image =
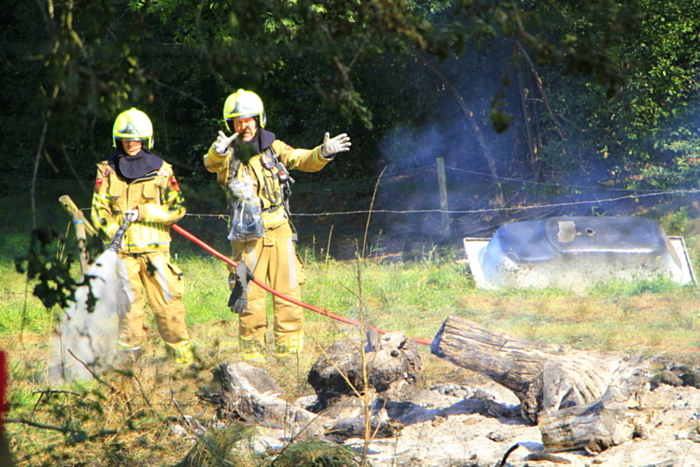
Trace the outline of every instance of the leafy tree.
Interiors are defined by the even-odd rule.
[[[691,160],[697,155],[698,126],[692,117],[697,111],[695,100],[699,83],[699,2],[682,0],[662,3],[649,0],[644,0],[639,2],[642,15],[638,27],[630,30],[622,39],[620,58],[624,81],[611,99],[586,76],[565,76],[555,67],[541,70],[546,89],[554,108],[555,120],[567,130],[569,152],[563,153],[550,115],[540,106],[540,120],[545,123],[543,139],[550,142],[544,148],[544,157],[565,172],[572,169],[567,163],[575,163],[577,167],[586,167],[593,177],[616,180],[628,180],[628,187],[642,187],[645,181],[656,187],[669,187],[688,180],[693,172]]]
[[[156,128],[167,123],[166,149],[174,150],[180,163],[193,168],[196,158],[191,146],[200,147],[213,136],[200,136],[203,128],[212,123],[208,107],[220,107],[222,96],[240,87],[253,87],[275,97],[279,95],[277,76],[290,76],[289,84],[314,89],[319,97],[298,102],[277,121],[299,122],[320,101],[326,112],[339,112],[349,121],[357,121],[369,130],[374,124],[374,114],[387,108],[373,109],[367,104],[368,94],[359,91],[360,71],[369,70],[382,56],[398,63],[409,58],[416,49],[440,59],[461,54],[469,46],[484,44],[499,36],[524,45],[538,64],[561,63],[567,71],[593,73],[609,92],[622,80],[615,51],[621,37],[634,21],[634,1],[623,6],[608,0],[597,0],[578,7],[576,2],[527,3],[518,6],[510,2],[378,0],[364,2],[259,0],[210,2],[175,0],[117,2],[78,0],[41,4],[13,1],[17,21],[2,37],[6,43],[18,29],[31,32],[23,51],[9,54],[13,64],[24,64],[30,56],[42,64],[35,71],[31,88],[43,90],[37,103],[40,126],[33,134],[45,134],[48,153],[63,151],[67,144],[73,154],[90,154],[89,162],[102,158],[108,150],[99,135],[106,135],[115,113],[135,104],[156,115]],[[504,113],[501,95],[497,92],[490,117],[499,131],[506,128],[510,117]],[[552,17],[558,25],[578,26],[582,34],[549,34]],[[37,154],[44,152],[41,137]],[[300,64],[307,71],[294,72]],[[81,165],[74,173],[85,172]]]

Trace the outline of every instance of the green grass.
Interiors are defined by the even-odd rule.
[[[388,331],[398,331],[417,338],[432,339],[447,315],[453,313],[521,337],[552,343],[572,344],[585,348],[605,350],[641,350],[646,353],[663,352],[673,349],[698,347],[700,342],[695,336],[700,326],[700,302],[697,288],[680,286],[668,280],[633,282],[614,282],[594,288],[584,297],[560,290],[516,290],[484,291],[476,289],[466,265],[449,257],[413,262],[380,262],[371,260],[309,262],[306,266],[308,281],[303,288],[303,300],[316,307],[358,321],[362,317],[367,323]],[[224,329],[216,338],[221,346],[235,347],[237,317],[228,310],[227,269],[225,263],[211,256],[202,256],[190,252],[174,257],[186,275],[185,301],[188,325],[193,328],[219,323]],[[0,337],[27,334],[47,335],[60,308],[46,310],[32,293],[35,284],[16,272],[12,261],[3,258],[0,262],[0,273],[4,279],[0,287]],[[320,345],[328,337],[351,331],[349,327],[307,310],[305,319],[321,333]]]
[[[143,363],[134,374],[109,373],[104,379],[110,386],[94,381],[61,386],[73,392],[45,395],[44,389],[60,389],[43,380],[53,322],[61,309],[46,310],[32,293],[35,283],[15,271],[14,257],[27,254],[28,238],[19,225],[0,223],[0,348],[8,350],[11,380],[9,417],[26,419],[65,429],[66,433],[14,423],[6,427],[20,466],[63,465],[96,465],[93,459],[102,459],[107,466],[135,465],[174,466],[191,454],[191,460],[217,452],[216,440],[203,441],[197,448],[168,433],[174,421],[184,424],[172,401],[176,401],[183,413],[204,421],[211,417],[212,408],[196,398],[197,390],[211,379],[210,369],[223,361],[238,362],[237,317],[228,310],[227,269],[225,263],[178,239],[173,244],[174,259],[185,273],[187,321],[199,356],[199,371],[181,372],[164,360],[165,351],[152,325]],[[697,363],[700,345],[700,290],[695,287],[683,287],[661,280],[633,283],[613,283],[594,288],[585,296],[552,289],[483,291],[476,289],[467,265],[455,253],[427,245],[407,262],[371,249],[366,260],[340,261],[321,257],[302,245],[308,281],[303,288],[302,300],[324,310],[413,337],[431,340],[451,313],[518,337],[553,344],[566,344],[585,349],[669,356],[679,361]],[[323,348],[340,339],[357,335],[358,329],[306,310],[306,352],[297,359],[277,361],[272,358],[264,367],[280,383],[288,400],[313,393],[305,378]],[[424,386],[439,383],[476,384],[481,377],[431,356],[426,346],[421,346]],[[698,238],[688,226],[686,242],[695,261]],[[251,460],[245,467],[271,462],[269,458]],[[289,450],[290,463],[298,463],[295,450]],[[342,465],[346,453],[336,455]],[[226,254],[226,246],[217,245]],[[243,436],[234,431],[231,437]]]
[[[46,310],[38,299],[32,295],[35,283],[27,280],[26,276],[16,273],[14,261],[3,258],[0,262],[0,275],[3,279],[0,284],[0,314],[2,318],[0,322],[0,335],[17,335],[23,332],[36,333],[46,333],[51,323],[51,312]]]

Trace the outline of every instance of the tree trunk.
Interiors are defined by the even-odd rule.
[[[606,392],[615,371],[627,360],[623,353],[582,352],[565,345],[550,345],[513,337],[501,332],[488,329],[476,323],[450,314],[433,341],[431,348],[432,353],[459,366],[485,375],[514,392],[521,402],[521,414],[530,423],[537,424],[539,413],[552,411],[596,401]]]

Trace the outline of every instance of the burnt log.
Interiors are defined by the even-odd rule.
[[[521,402],[521,414],[530,424],[537,425],[539,414],[595,402],[606,392],[616,372],[627,365],[629,359],[625,354],[617,352],[610,353],[582,351],[566,345],[551,345],[510,336],[505,333],[489,329],[469,320],[450,315],[445,321],[431,344],[431,353],[459,366],[485,375],[513,392]]]
[[[211,384],[203,388],[199,398],[216,405],[218,419],[241,420],[254,425],[285,430],[294,438],[305,439],[322,437],[337,442],[353,437],[365,437],[365,414],[369,415],[370,436],[376,438],[396,436],[404,425],[387,416],[386,402],[406,400],[413,391],[421,370],[421,360],[414,341],[399,333],[392,333],[380,337],[376,332],[370,332],[363,348],[360,339],[341,341],[326,351],[309,372],[309,381],[317,392],[314,403],[309,407],[310,402],[290,404],[279,397],[283,392],[272,377],[262,370],[245,363],[230,364],[226,361],[211,371],[215,375]]]
[[[370,330],[363,350],[361,339],[346,339],[331,346],[314,364],[308,376],[308,382],[315,390],[318,400],[312,411],[319,412],[349,396],[358,397],[370,390],[371,400],[406,400],[415,388],[419,378],[422,363],[416,344],[413,340],[400,333],[388,333],[382,336]]]
[[[310,411],[299,405],[289,403],[279,397],[283,392],[272,377],[262,370],[243,362],[232,364],[225,362],[212,370],[214,377],[211,385],[203,389],[203,393],[198,395],[198,398],[213,404],[217,407],[217,417],[221,419],[240,420],[254,425],[285,430],[293,437],[301,439],[320,438],[334,422]]]
[[[656,423],[656,417],[660,408],[674,404],[674,397],[661,390],[651,394],[650,369],[642,362],[632,362],[615,374],[613,380],[603,395],[596,401],[552,412],[540,414],[539,426],[546,451],[555,452],[583,449],[591,453],[598,453],[612,446],[617,445],[636,437],[645,437]]]
[[[365,427],[364,416],[356,416],[342,419],[326,430],[325,439],[338,443],[341,443],[350,438],[365,438]],[[392,438],[398,436],[403,428],[402,424],[395,420],[384,418],[379,414],[370,417],[370,438],[375,439]]]
[[[514,392],[521,402],[521,415],[530,422],[539,425],[544,447],[548,453],[582,449],[594,454],[637,437],[647,437],[660,422],[663,412],[674,405],[677,399],[676,389],[664,383],[693,386],[696,369],[664,363],[657,359],[630,358],[623,353],[609,353],[579,350],[563,345],[549,345],[513,337],[501,332],[490,330],[476,323],[454,316],[449,316],[431,345],[432,353],[460,366],[485,375]]]

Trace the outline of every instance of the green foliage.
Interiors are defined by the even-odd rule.
[[[44,227],[32,231],[29,251],[26,257],[17,257],[15,261],[16,271],[21,274],[26,274],[28,280],[33,281],[37,279],[38,283],[34,286],[33,295],[40,299],[46,309],[50,309],[57,305],[64,309],[68,308],[70,300],[74,300],[75,289],[80,285],[72,276],[73,264],[75,260],[73,253],[68,253],[64,258],[58,251],[58,244],[64,240],[63,236],[59,234],[50,227]]]
[[[682,236],[689,230],[691,223],[688,206],[681,206],[677,211],[666,214],[660,219],[659,224],[667,235],[677,235]]]
[[[606,99],[601,90],[585,79],[562,80],[557,69],[549,69],[544,80],[548,85],[549,96],[557,114],[561,110],[567,121],[576,122],[566,126],[568,135],[573,135],[574,140],[568,143],[570,149],[581,143],[591,154],[592,161],[601,168],[615,165],[625,178],[633,175],[627,187],[634,189],[654,187],[664,189],[687,185],[695,175],[686,162],[697,153],[694,142],[700,134],[694,115],[698,110],[693,102],[700,85],[698,39],[700,4],[693,0],[680,0],[662,3],[651,0],[641,0],[639,4],[641,17],[637,16],[638,24],[619,37],[624,61],[622,67],[625,82],[619,84],[613,99]],[[591,30],[595,29],[597,23],[591,23]]]
[[[4,174],[29,178],[36,164],[38,177],[82,179],[94,174],[94,163],[111,155],[110,126],[116,113],[134,105],[150,114],[155,123],[156,150],[163,153],[184,181],[200,184],[212,180],[201,166],[201,157],[221,127],[220,109],[226,95],[240,87],[258,90],[265,102],[275,130],[298,148],[319,145],[324,130],[352,131],[355,156],[323,173],[339,179],[371,174],[381,162],[381,142],[398,125],[421,129],[433,121],[446,128],[472,112],[480,125],[491,125],[501,133],[523,115],[512,103],[512,72],[523,65],[522,55],[527,53],[542,73],[567,73],[592,77],[586,93],[571,85],[560,91],[567,103],[583,99],[590,110],[612,93],[628,90],[629,67],[620,51],[634,43],[639,34],[641,0],[623,3],[601,0],[574,5],[569,2],[537,2],[427,1],[333,2],[257,0],[209,2],[174,0],[114,2],[81,0],[47,5],[11,0],[0,34],[0,40],[13,46],[2,48],[0,76],[5,84],[8,115],[2,119],[0,144],[3,155]],[[458,62],[455,73],[446,77],[474,111],[460,109],[459,101],[416,59],[417,52],[442,68]],[[551,115],[542,110],[542,142],[550,154],[563,153],[561,137],[552,128]],[[691,74],[680,59],[675,62],[679,78],[674,96],[683,100]],[[689,44],[685,36],[676,34],[672,53]],[[692,32],[694,24],[685,17],[677,30]],[[609,119],[602,118],[597,129],[608,128]],[[558,170],[564,158],[548,162]],[[491,71],[501,83],[493,89]],[[633,76],[640,83],[648,78],[641,73]],[[555,80],[545,80],[545,86],[556,86]],[[625,107],[619,107],[616,118],[624,114]],[[527,146],[518,141],[519,154]],[[601,141],[596,133],[589,141]]]
[[[357,453],[347,447],[338,445],[320,440],[310,440],[303,442],[293,443],[286,446],[278,456],[267,465],[271,467],[354,467],[359,465]]]

